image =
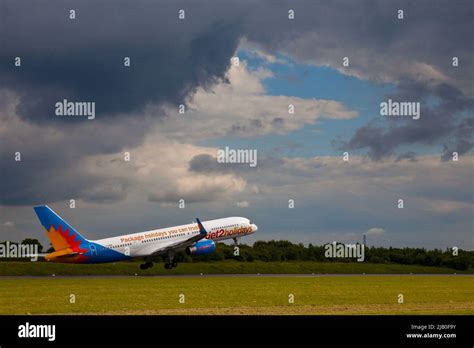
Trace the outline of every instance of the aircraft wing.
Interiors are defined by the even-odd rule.
[[[178,250],[183,249],[193,244],[198,241],[207,237],[207,232],[199,219],[200,218],[196,218],[196,221],[198,225],[200,233],[184,241],[181,241],[156,250],[152,252],[151,256],[155,256],[167,253],[170,250]]]

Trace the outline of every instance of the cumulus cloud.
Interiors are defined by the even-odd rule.
[[[266,94],[262,81],[271,76],[271,72],[265,69],[250,70],[244,60],[238,66],[232,65],[226,74],[225,79],[209,88],[198,88],[188,101],[188,110],[184,115],[176,116],[176,110],[167,110],[171,117],[162,126],[162,131],[180,138],[196,140],[200,138],[211,138],[227,136],[237,136],[246,137],[270,134],[286,134],[309,124],[314,124],[321,119],[329,119],[344,120],[356,117],[357,113],[348,109],[341,103],[333,100],[309,99],[282,95],[276,96]],[[294,105],[294,114],[289,113],[289,105]]]
[[[110,173],[114,173],[113,177],[117,182],[127,186],[129,191],[136,192],[152,201],[165,203],[176,202],[182,199],[188,202],[201,202],[211,201],[230,194],[243,191],[246,185],[246,181],[232,174],[209,173],[203,174],[190,171],[188,164],[191,159],[199,154],[215,152],[212,148],[201,147],[189,144],[178,143],[167,138],[158,133],[149,135],[143,144],[130,150],[130,161],[125,161],[122,154],[96,155],[84,159],[81,164],[89,176],[108,178]],[[104,194],[110,191],[108,187],[103,187]],[[101,195],[101,191],[95,194]]]
[[[366,235],[371,236],[380,236],[384,234],[385,234],[385,230],[382,228],[369,228],[371,229],[367,230]]]
[[[69,132],[62,132],[53,127],[29,123],[15,114],[14,101],[11,92],[5,92],[0,94],[5,103],[1,105],[4,122],[0,127],[0,135],[5,146],[1,149],[2,180],[11,184],[1,186],[0,203],[7,205],[30,205],[49,203],[69,199],[80,199],[97,202],[112,202],[125,199],[129,193],[139,191],[151,201],[176,201],[181,198],[190,201],[208,201],[223,196],[228,192],[241,191],[246,183],[232,173],[215,174],[211,175],[189,170],[189,162],[197,155],[215,155],[216,149],[207,148],[179,142],[168,137],[157,129],[151,131],[153,123],[147,117],[138,122],[131,119],[126,122],[108,124],[96,121],[78,126]],[[14,160],[15,152],[20,152],[22,156],[20,163]],[[130,162],[125,161],[125,151],[130,153]],[[131,138],[130,141],[122,142],[123,138]]]

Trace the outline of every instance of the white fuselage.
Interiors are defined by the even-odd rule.
[[[189,239],[194,236],[199,234],[199,226],[195,223],[182,225],[159,229],[108,238],[92,241],[107,248],[132,257],[142,257],[150,255],[159,249],[161,249]],[[241,217],[229,217],[220,219],[205,221],[202,223],[208,233],[206,238],[215,241],[219,241],[227,239],[236,239],[254,233],[257,229],[256,224],[251,224],[249,219]]]

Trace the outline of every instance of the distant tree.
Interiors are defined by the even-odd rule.
[[[43,249],[43,247],[39,241],[38,239],[29,238],[25,238],[21,243],[22,244],[34,245],[38,245],[38,252],[41,253]]]

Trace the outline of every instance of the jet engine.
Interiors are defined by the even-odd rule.
[[[208,254],[214,252],[215,248],[215,244],[214,241],[209,239],[210,240],[205,240],[197,242],[195,245],[186,248],[185,250],[186,254],[191,255],[201,255]]]

